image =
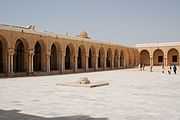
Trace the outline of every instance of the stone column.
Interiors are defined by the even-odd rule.
[[[167,56],[165,54],[164,59],[164,66],[167,66]]]
[[[29,51],[28,49],[28,74],[32,74],[33,72],[33,60],[34,52],[31,48]]]
[[[112,57],[111,65],[111,69],[114,69],[114,57]]]
[[[77,73],[77,57],[79,56],[75,55],[74,58],[73,63],[74,69],[73,67],[75,73],[76,71]]]
[[[8,50],[8,57],[7,61],[8,59],[7,65],[7,69],[8,75],[11,71],[11,63],[10,65],[11,61],[10,63],[11,59],[11,56]]]
[[[120,68],[120,56],[118,54],[117,59],[117,64],[118,64],[117,68]]]
[[[85,71],[88,71],[88,60],[89,56],[87,54],[85,57]]]
[[[9,48],[11,49],[8,49],[8,74],[13,74],[14,73],[13,70],[14,69],[13,66],[14,66],[13,63],[14,49],[13,48]]]
[[[153,66],[153,58],[154,57],[150,56],[150,66]]]
[[[106,69],[106,56],[102,56],[104,57],[104,62],[103,60],[104,66],[103,67],[105,71]]]
[[[152,50],[149,51],[150,57],[150,66],[153,66],[154,63],[153,58],[154,60],[153,55],[153,54]]]
[[[169,65],[166,63],[168,62],[167,57],[167,51],[163,51],[164,55],[164,59],[163,63],[164,61],[164,66],[165,66]]]
[[[47,64],[46,68],[46,72],[48,72],[49,74],[50,70],[50,58],[51,52],[48,51],[46,55],[46,66]]]
[[[179,54],[179,63],[178,63],[180,67],[180,52]]]
[[[59,61],[60,59],[59,64],[59,71],[62,73],[64,73],[65,69],[65,54],[62,50],[62,56],[59,57]]]
[[[123,68],[127,68],[128,64],[127,66],[126,60],[123,56],[123,60],[124,64],[123,62]]]
[[[93,59],[95,63],[93,63],[94,65],[94,69],[97,70],[98,70],[98,55],[94,55],[93,58]]]

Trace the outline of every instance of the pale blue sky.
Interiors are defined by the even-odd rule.
[[[32,24],[37,25],[41,28],[48,31],[53,32],[65,34],[67,32],[76,35],[81,31],[87,31],[92,38],[100,40],[114,41],[120,42],[124,44],[131,44],[149,42],[153,42],[180,41],[180,0],[0,0],[0,24],[25,25]]]

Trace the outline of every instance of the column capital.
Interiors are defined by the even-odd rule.
[[[34,50],[32,49],[28,49],[28,54],[30,55],[34,55]]]
[[[71,57],[77,58],[79,56],[76,54]]]
[[[64,56],[66,55],[66,51],[64,50],[58,50],[58,53],[59,51],[61,55]]]
[[[46,56],[50,56],[51,55],[51,51],[47,51],[46,54]]]
[[[67,54],[63,53],[59,55],[62,57],[65,57],[66,55]]]
[[[86,53],[85,56],[88,57],[89,57],[89,53]]]
[[[14,55],[15,51],[14,48],[9,48],[8,51],[9,56],[10,55]]]
[[[96,57],[100,56],[98,55],[100,54],[94,54],[91,56]]]
[[[98,56],[96,55],[92,55],[93,58],[98,58]]]
[[[164,55],[164,59],[167,59],[167,55]]]
[[[13,62],[14,49],[13,48],[9,48],[8,51],[8,73],[12,74],[13,72],[13,65],[14,67]]]

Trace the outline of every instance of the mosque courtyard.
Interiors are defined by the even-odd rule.
[[[95,72],[89,73],[72,74],[60,75],[48,76],[28,77],[6,78],[0,78],[0,120],[180,120],[180,73],[168,75],[168,73],[162,74],[160,68],[155,68],[153,72],[150,72],[148,67],[145,71],[139,71],[139,69],[126,69],[110,71]],[[62,86],[58,84],[68,81],[77,81],[82,77],[87,77],[91,80],[101,81],[102,80],[111,83],[107,86],[97,87],[94,88],[80,87]]]

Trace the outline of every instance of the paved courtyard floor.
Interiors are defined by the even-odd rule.
[[[126,70],[118,70],[102,72],[86,73],[77,74],[61,75],[50,76],[30,77],[25,77],[0,79],[0,120],[180,120],[180,72],[176,75],[172,74],[170,75],[166,74],[162,74],[158,69],[153,72],[149,72],[148,70],[142,72],[137,69],[130,69]],[[57,85],[58,83],[62,83],[66,81],[75,81],[80,79],[82,77],[87,77],[91,80],[104,81],[108,81],[111,85],[102,87],[92,88],[77,87],[63,86]]]

